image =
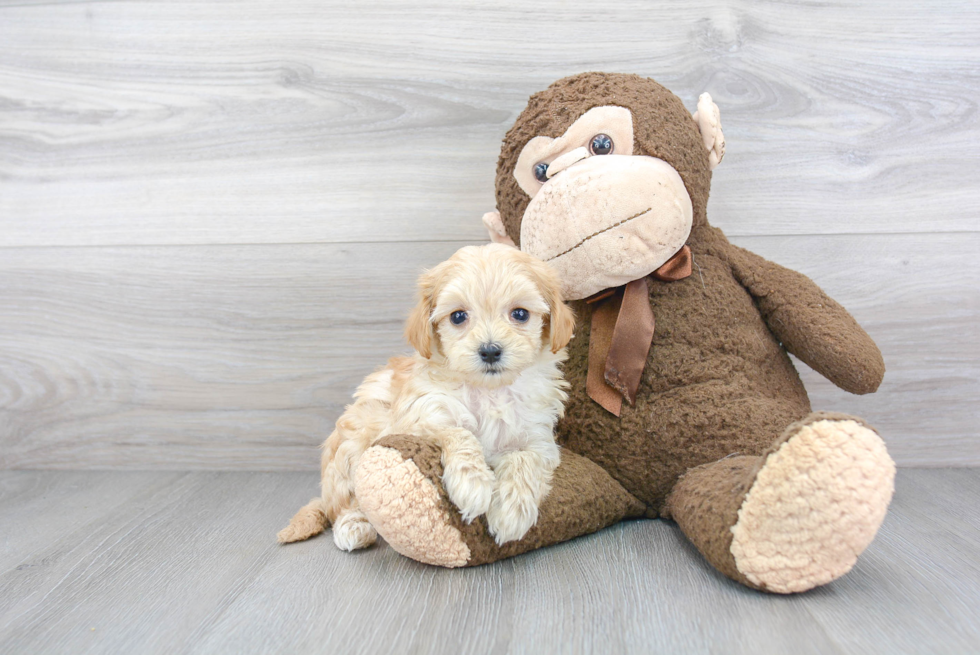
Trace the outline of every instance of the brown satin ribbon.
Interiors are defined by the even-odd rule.
[[[654,333],[655,321],[650,305],[646,277],[633,281],[622,287],[601,291],[585,301],[594,305],[592,316],[587,379],[587,394],[613,415],[620,416],[623,397],[633,406]],[[690,275],[692,270],[692,255],[689,247],[685,246],[652,274],[655,279],[666,282],[680,280]]]

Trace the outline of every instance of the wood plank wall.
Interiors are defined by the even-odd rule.
[[[980,413],[980,3],[883,1],[852,3],[684,1],[597,3],[591,0],[515,2],[292,0],[288,2],[25,2],[0,2],[0,468],[315,469],[316,449],[362,376],[404,347],[400,334],[418,272],[468,243],[485,241],[479,215],[493,207],[493,178],[500,139],[530,95],[561,76],[585,70],[632,72],[659,79],[693,108],[698,94],[707,89],[721,107],[729,154],[715,173],[708,217],[737,243],[809,275],[854,313],[883,349],[889,373],[876,396],[850,397],[801,365],[815,407],[859,413],[881,429],[897,462],[904,465],[979,465]]]

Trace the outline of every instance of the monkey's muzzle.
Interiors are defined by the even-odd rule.
[[[563,282],[566,299],[581,299],[607,288],[619,286],[649,274],[663,264],[685,244],[691,230],[693,213],[691,199],[677,171],[664,161],[652,156],[592,156],[569,167],[549,180],[532,199],[524,215],[521,230],[521,250],[546,261],[556,269]]]

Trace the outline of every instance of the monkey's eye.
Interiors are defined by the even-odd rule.
[[[547,172],[548,168],[548,164],[544,162],[540,162],[534,166],[534,175],[537,180],[543,184],[548,181]]]
[[[530,316],[528,310],[522,308],[519,308],[512,310],[511,315],[512,319],[519,323],[524,323],[528,321]]]
[[[454,325],[460,325],[467,320],[467,312],[459,310],[453,312],[450,316],[450,322]]]
[[[613,141],[607,134],[598,134],[593,137],[590,143],[590,150],[593,155],[603,155],[610,154],[613,149]]]

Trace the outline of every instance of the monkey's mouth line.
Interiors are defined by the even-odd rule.
[[[597,231],[583,239],[579,242],[566,250],[544,261],[549,262],[567,254],[578,248],[591,239],[606,232],[622,225],[630,221],[640,217],[650,212],[653,208],[650,207],[603,229]]]

